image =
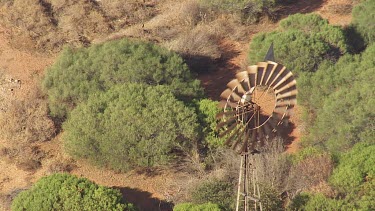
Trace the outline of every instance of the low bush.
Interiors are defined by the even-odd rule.
[[[217,118],[216,120],[216,115],[221,111],[218,107],[218,102],[210,100],[211,99],[203,99],[199,100],[193,100],[192,103],[195,108],[197,115],[203,138],[203,142],[201,143],[205,146],[207,146],[210,148],[215,148],[221,146],[225,143],[223,139],[218,137],[218,133],[216,129],[216,126],[218,122]]]
[[[123,40],[113,41],[100,45],[95,45],[88,48],[83,48],[74,50],[69,48],[64,50],[53,66],[47,70],[43,83],[45,89],[48,94],[49,106],[52,115],[56,117],[65,117],[78,103],[86,101],[89,95],[98,91],[105,91],[109,89],[114,85],[128,82],[152,85],[168,85],[175,95],[184,99],[191,97],[200,95],[202,91],[198,80],[194,80],[187,66],[180,56],[156,45],[139,41],[135,41],[124,39]]]
[[[197,117],[193,110],[186,107],[182,102],[177,100],[166,86],[149,86],[142,84],[126,84],[116,86],[103,93],[98,93],[91,95],[86,103],[79,104],[74,110],[63,126],[65,132],[63,136],[65,149],[72,155],[77,158],[85,158],[95,164],[112,168],[117,170],[124,171],[138,167],[150,167],[169,163],[176,154],[176,149],[190,148],[193,142],[197,137]]]
[[[192,198],[193,202],[197,204],[208,203],[213,203],[219,205],[219,207],[223,210],[234,210],[235,204],[235,196],[234,185],[229,182],[216,179],[212,179],[202,183],[198,186],[196,188],[192,193]]]
[[[221,211],[219,205],[210,203],[201,204],[185,203],[180,203],[182,204],[178,204],[172,209],[175,211]]]
[[[50,140],[55,134],[55,127],[53,122],[48,116],[48,108],[46,100],[43,97],[38,91],[29,93],[29,96],[25,99],[16,99],[11,98],[4,100],[2,109],[4,109],[0,111],[0,137],[10,141],[15,145],[20,144],[27,144],[37,142],[42,142]]]
[[[19,193],[13,201],[12,206],[12,210],[90,210],[122,210],[135,211],[136,209],[132,204],[128,204],[123,201],[120,191],[101,186],[98,185],[84,178],[79,178],[75,176],[67,174],[54,174],[40,179],[28,190]]]
[[[340,156],[338,166],[334,170],[332,175],[330,178],[330,183],[340,190],[340,191],[349,193],[355,191],[360,185],[369,181],[375,177],[375,166],[373,165],[375,162],[375,156],[373,152],[375,149],[375,145],[370,143],[358,143],[348,152]]]
[[[293,200],[291,204],[289,205],[288,210],[339,210],[343,209],[343,201],[339,200],[336,200],[328,198],[321,194],[315,194],[304,193],[297,195]]]

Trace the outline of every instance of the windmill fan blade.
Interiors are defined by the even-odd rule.
[[[297,104],[297,99],[295,98],[292,99],[279,101],[276,102],[276,107],[288,106],[292,106]]]
[[[280,65],[276,63],[272,62],[273,66],[274,65],[270,72],[268,77],[265,83],[267,85],[269,85],[269,82],[272,77],[274,74],[276,69],[280,67],[282,65]],[[271,63],[270,61],[269,63]]]
[[[277,71],[277,74],[270,84],[268,85],[272,86],[273,86],[273,84],[277,81],[281,79],[279,78],[283,73],[286,69],[285,65],[284,67],[283,65],[282,68],[278,73]]]
[[[269,62],[267,62],[268,64],[266,68],[264,73],[264,77],[261,80],[261,84],[267,85],[266,84],[266,83],[268,79],[269,78],[272,71],[276,65],[276,63],[272,62],[267,61]]]
[[[264,77],[268,64],[267,62],[258,62],[257,67],[258,65],[258,78],[257,80],[259,85],[262,85],[262,80],[263,82]]]
[[[228,83],[227,86],[228,87],[232,89],[233,90],[237,89],[238,92],[244,94],[245,94],[246,91],[244,89],[241,84],[237,79],[234,79]]]
[[[236,74],[236,79],[237,77],[238,81],[242,81],[246,79],[248,79],[248,73],[245,71],[241,71],[243,72],[240,72]]]
[[[247,67],[247,71],[250,75],[249,74],[249,79],[250,87],[252,87],[256,86],[256,80],[255,76],[257,72],[258,68],[258,66],[256,65],[251,65],[253,66],[249,66]]]
[[[279,99],[280,99],[288,97],[297,95],[298,91],[297,90],[294,90],[287,92],[276,96],[277,101]]]
[[[229,146],[229,145],[232,140],[232,139],[236,137],[240,131],[241,127],[238,127],[233,134],[231,134],[229,138],[227,138],[226,142],[225,140],[225,145]]]
[[[218,130],[223,127],[223,126],[228,125],[236,121],[237,119],[237,117],[231,117],[233,118],[229,118],[227,121],[223,121],[217,124],[216,129]]]
[[[222,99],[227,99],[231,96],[232,92],[232,90],[231,89],[227,89],[223,91],[220,96]]]
[[[238,102],[242,99],[241,98],[238,94],[237,95],[234,91],[231,96],[233,97],[234,101]]]
[[[297,83],[295,79],[293,80],[279,89],[275,90],[275,94],[277,94],[296,85]]]
[[[224,133],[219,134],[220,139],[222,137],[223,137],[230,132],[236,127],[238,123],[236,122],[234,123],[223,132]]]
[[[280,85],[294,75],[289,71],[277,84],[272,88],[277,89],[277,87],[281,86]]]
[[[243,137],[244,133],[246,129],[247,128],[244,128],[237,137],[237,138],[232,146],[232,149],[236,150],[234,149],[236,149],[238,145],[241,141]]]
[[[275,108],[274,112],[278,114],[278,115],[282,115],[282,117],[289,117],[291,113],[291,108],[285,107],[278,107],[276,108]]]
[[[236,111],[225,111],[221,112],[216,115],[216,119],[220,119],[224,116],[232,116],[236,114],[238,112]]]

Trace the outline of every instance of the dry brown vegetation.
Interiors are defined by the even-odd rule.
[[[122,0],[108,1],[91,1],[69,0],[45,0],[41,1],[37,0],[16,0],[12,1],[6,1],[0,9],[0,19],[2,23],[10,29],[11,41],[12,45],[18,48],[43,51],[59,51],[64,44],[69,44],[75,46],[80,46],[89,44],[94,39],[108,34],[130,25],[144,21],[151,17],[155,12],[154,5],[145,3],[139,0],[126,1],[125,4]]]

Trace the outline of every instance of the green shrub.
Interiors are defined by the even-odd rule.
[[[374,42],[375,40],[375,27],[374,23],[375,15],[375,2],[372,0],[363,0],[363,1],[355,6],[352,11],[353,21],[354,26],[360,33],[363,37],[366,43],[366,44],[370,44]]]
[[[327,148],[331,151],[344,151],[351,148],[355,143],[373,139],[374,135],[373,122],[375,115],[373,108],[374,103],[373,80],[373,75],[375,63],[375,45],[370,45],[363,54],[354,56],[348,55],[343,56],[336,64],[326,63],[320,66],[318,71],[308,79],[299,84],[303,87],[301,91],[304,97],[300,99],[300,103],[306,106],[310,113],[315,114],[313,124],[310,128],[309,135],[304,141],[304,145],[311,145],[318,144]]]
[[[49,104],[52,116],[61,117],[65,116],[79,103],[87,100],[89,95],[98,91],[106,91],[114,85],[127,82],[148,84],[151,85],[168,85],[176,96],[180,98],[190,97],[199,95],[201,91],[198,80],[193,79],[187,66],[180,56],[156,45],[139,41],[124,40],[113,41],[99,45],[95,45],[88,48],[74,49],[65,49],[51,68],[49,68],[43,81],[43,85],[48,94]]]
[[[222,210],[234,210],[235,202],[235,195],[234,188],[233,184],[229,183],[230,182],[215,179],[204,182],[198,186],[197,187],[192,193],[192,198],[194,203],[199,204],[208,203],[210,202],[219,205]]]
[[[349,47],[347,43],[344,30],[338,26],[329,25],[328,20],[324,19],[320,16],[312,13],[313,14],[297,14],[290,16],[284,20],[280,21],[280,26],[282,31],[295,30],[301,31],[310,36],[316,37],[334,47],[339,49],[342,54],[346,53]]]
[[[17,195],[12,204],[12,210],[33,210],[37,211],[58,210],[118,210],[126,210],[133,211],[137,209],[131,204],[127,204],[123,202],[121,193],[117,190],[112,189],[102,186],[100,186],[84,178],[79,178],[75,176],[67,174],[55,174],[42,178],[38,181],[28,190],[24,191]]]
[[[269,33],[262,33],[255,36],[250,44],[249,60],[252,64],[263,60],[271,43],[274,43],[275,55],[277,61],[285,65],[297,76],[304,72],[315,72],[317,69],[320,63],[326,59],[334,61],[342,54],[348,51],[348,45],[346,44],[345,33],[341,28],[329,25],[327,21],[316,15],[307,15],[295,14],[281,21],[279,30]]]
[[[375,145],[367,143],[358,143],[348,152],[342,155],[339,160],[339,165],[335,168],[331,177],[330,178],[330,182],[336,187],[340,190],[346,192],[352,192],[362,184],[366,181],[366,178],[375,178],[375,154],[373,153],[375,149]]]
[[[185,203],[180,203],[182,204],[178,204],[172,209],[175,211],[221,211],[219,205],[210,203],[201,204]]]
[[[203,99],[199,100],[193,100],[192,103],[195,108],[198,118],[199,123],[204,141],[203,143],[209,147],[212,148],[223,146],[224,142],[224,140],[223,139],[218,137],[218,133],[216,129],[216,124],[217,126],[218,120],[217,121],[216,116],[221,110],[222,109],[218,108],[218,103],[217,101],[213,101],[209,99]]]
[[[323,61],[325,56],[329,55],[330,48],[328,44],[316,37],[310,36],[298,30],[289,30],[284,32],[275,32],[258,34],[253,39],[250,45],[249,60],[251,64],[264,60],[264,58],[271,43],[274,43],[275,55],[277,61],[285,65],[297,76],[303,72],[314,72],[317,68],[319,64]]]
[[[293,199],[293,200],[291,204],[289,205],[288,210],[342,210],[343,202],[342,200],[337,200],[328,198],[321,194],[315,194],[303,193],[298,195]]]
[[[65,132],[63,137],[66,150],[72,155],[77,158],[85,158],[98,165],[105,165],[118,170],[127,170],[137,167],[149,167],[168,163],[174,155],[172,152],[178,146],[191,146],[191,140],[195,140],[197,136],[197,117],[193,110],[186,107],[182,102],[177,100],[166,86],[149,86],[142,84],[126,84],[115,86],[106,92],[91,95],[86,103],[79,104],[72,112],[72,114],[63,125]]]
[[[260,200],[262,204],[262,207],[264,210],[281,211],[283,210],[283,202],[276,190],[269,185],[263,184],[260,185],[260,190],[261,198]]]

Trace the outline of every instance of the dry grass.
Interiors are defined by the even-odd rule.
[[[0,23],[4,24],[7,28],[11,29],[11,44],[18,48],[43,51],[59,51],[64,44],[69,44],[75,46],[89,45],[95,38],[103,36],[127,26],[142,22],[148,19],[154,15],[156,11],[155,7],[140,0],[124,1],[125,0],[103,1],[58,0],[14,0],[0,7]]]
[[[290,189],[299,190],[303,190],[307,191],[311,189],[316,189],[327,181],[332,172],[334,166],[330,155],[326,154],[310,157],[300,162],[295,166],[291,170],[291,177],[289,181]]]
[[[0,112],[0,137],[1,137],[14,143],[19,143],[17,144],[25,143],[42,142],[50,140],[55,134],[55,129],[53,121],[48,117],[48,111],[46,99],[45,101],[38,90],[30,93],[27,99],[10,99],[3,103],[3,108],[4,110]]]

